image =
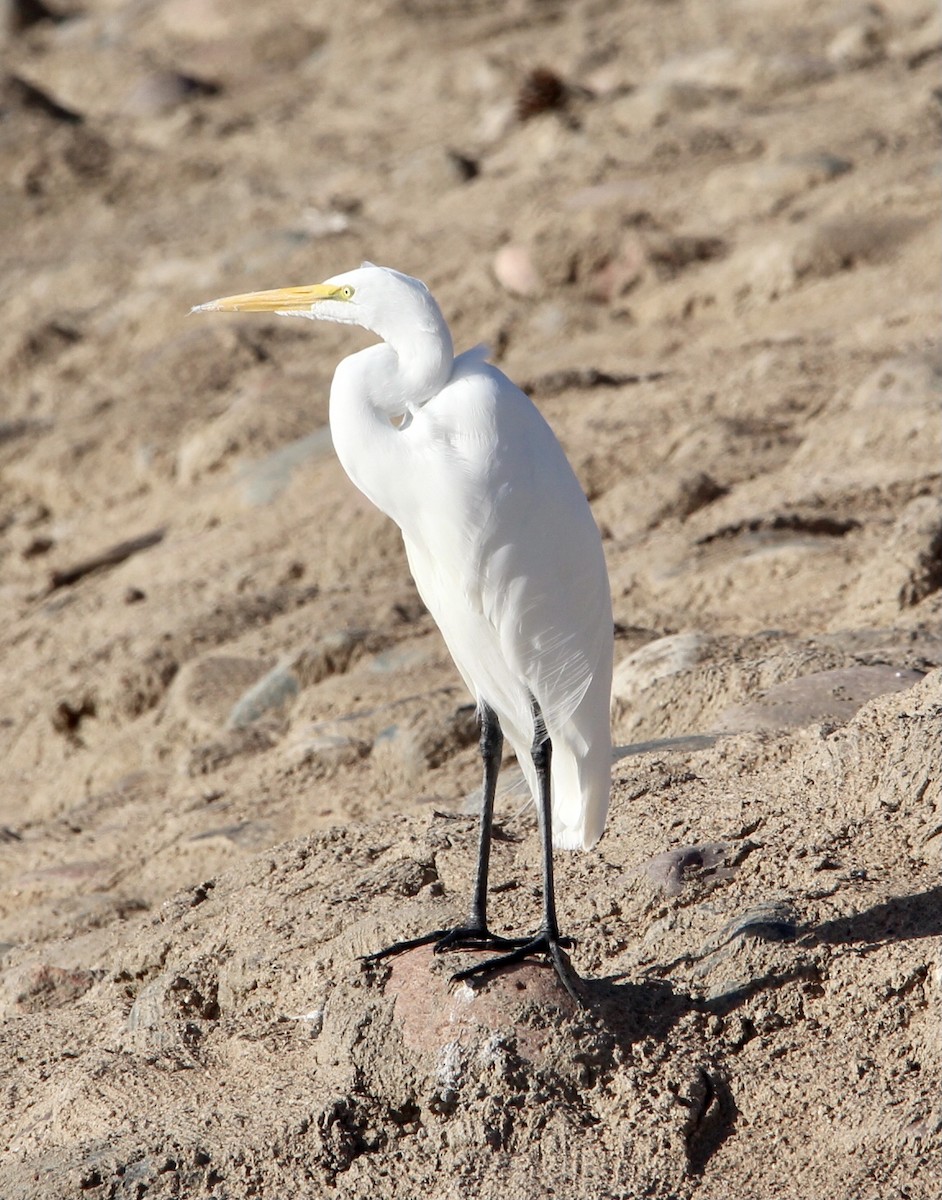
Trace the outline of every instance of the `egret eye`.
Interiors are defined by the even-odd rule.
[[[349,300],[353,297],[355,289],[349,285],[344,285],[339,292],[339,297],[345,300]]]

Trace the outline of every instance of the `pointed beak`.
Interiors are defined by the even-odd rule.
[[[214,311],[245,312],[301,313],[309,311],[319,300],[344,299],[342,287],[328,284],[315,284],[296,287],[289,287],[234,295],[213,300],[193,307],[190,312]]]

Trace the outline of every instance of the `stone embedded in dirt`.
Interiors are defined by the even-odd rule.
[[[295,653],[290,662],[291,669],[298,679],[302,687],[310,687],[333,675],[340,675],[349,670],[360,654],[382,646],[384,639],[361,628],[350,628],[323,634],[314,642]]]
[[[813,189],[839,178],[854,168],[850,159],[827,151],[810,151],[797,154],[787,154],[772,160],[765,158],[719,166],[711,173],[703,188],[710,212],[723,221],[748,215],[773,214],[791,201]]]
[[[804,727],[812,724],[829,722],[844,723],[864,704],[879,696],[908,689],[924,677],[923,672],[883,665],[857,665],[848,667],[812,673],[769,688],[754,700],[728,707],[717,719],[716,730],[729,733]]]
[[[242,658],[231,655],[211,655],[188,662],[180,669],[170,688],[170,707],[193,729],[204,732],[215,732],[224,728],[234,708],[242,698],[247,688],[251,688],[275,666],[270,660]]]
[[[190,977],[173,972],[164,972],[140,988],[126,1020],[127,1042],[138,1049],[162,1051],[179,1046],[195,1047],[202,1038],[206,1022],[218,1021],[220,1011],[217,995],[218,983],[214,974],[197,969]]]
[[[710,638],[701,632],[687,632],[656,639],[644,645],[617,664],[613,680],[613,706],[616,717],[644,702],[641,695],[658,681],[685,670],[697,663],[709,652]]]
[[[800,235],[791,251],[791,261],[796,279],[828,277],[836,272],[891,259],[900,243],[915,235],[924,225],[919,219],[863,213],[848,217],[830,217],[820,222],[808,232]]]
[[[938,428],[941,373],[935,355],[917,352],[888,359],[867,375],[847,400],[839,395],[807,426],[806,435],[789,463],[797,483],[809,490],[832,490],[848,485],[858,488],[877,486],[884,488],[904,481],[917,480],[938,471]]]
[[[924,408],[937,413],[942,387],[942,348],[938,345],[925,352],[916,352],[887,359],[866,376],[854,392],[849,406],[863,417],[869,410]]]
[[[417,781],[427,778],[429,770],[440,767],[461,750],[478,743],[479,729],[473,705],[461,705],[449,712],[438,705],[412,706],[400,719],[381,730],[375,738],[372,749],[372,756],[377,766],[391,777]]]
[[[491,956],[493,952],[459,952],[436,955],[431,946],[417,948],[388,959],[390,975],[384,986],[385,994],[395,996],[395,1018],[401,1026],[405,1045],[418,1053],[439,1048],[445,1075],[452,1061],[457,1072],[461,1059],[458,1048],[486,1053],[487,1041],[495,1035],[514,1038],[520,1055],[534,1062],[543,1059],[551,1030],[530,1029],[519,1024],[521,1008],[532,1005],[558,1014],[556,1019],[576,1014],[579,1008],[549,964],[528,961],[500,970],[483,981],[452,982],[451,973]],[[459,1080],[451,1081],[452,1090],[457,1090]]]
[[[649,860],[644,866],[644,873],[651,881],[668,895],[675,896],[680,894],[686,881],[702,872],[706,874],[716,874],[718,868],[724,864],[729,846],[725,843],[717,842],[684,846],[666,851]]]
[[[62,1007],[72,1003],[87,992],[103,975],[103,971],[80,968],[65,968],[46,963],[42,963],[10,973],[10,977],[4,980],[4,990],[11,995],[15,1010],[27,1013],[33,1013]]]
[[[698,981],[708,981],[711,975],[715,977],[706,987],[707,1002],[713,1004],[741,1001],[753,991],[761,991],[765,980],[776,975],[808,973],[812,977],[815,972],[803,953],[792,946],[800,929],[799,915],[792,904],[781,899],[761,902],[730,920],[706,941],[696,956],[691,976]],[[719,969],[724,973],[720,978],[715,976]]]
[[[342,767],[351,765],[369,754],[372,747],[367,740],[355,736],[347,730],[342,721],[338,722],[324,721],[305,726],[295,732],[283,748],[284,758],[291,764],[304,765],[317,776],[332,774]]]

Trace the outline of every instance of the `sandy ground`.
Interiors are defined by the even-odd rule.
[[[930,0],[824,5],[805,0],[469,0],[272,0],[50,0],[12,3],[2,6],[0,517],[0,1195],[6,1200],[155,1197],[624,1198],[935,1198],[942,1175],[942,706],[938,145],[942,21]],[[228,292],[324,279],[367,258],[419,275],[435,290],[461,348],[485,341],[504,370],[529,389],[565,445],[603,528],[617,621],[612,818],[597,851],[558,859],[559,909],[592,1005],[577,1012],[542,967],[527,966],[475,992],[449,987],[449,965],[418,952],[371,972],[359,954],[460,916],[471,877],[478,767],[470,702],[409,577],[397,532],[344,479],[324,431],[329,380],[337,359],[369,341],[361,332],[265,318],[188,317],[189,306]],[[512,786],[500,800],[494,925],[527,930],[538,918],[535,821]]]

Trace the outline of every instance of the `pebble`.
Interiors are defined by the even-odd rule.
[[[784,205],[814,188],[828,183],[853,170],[853,164],[850,160],[827,151],[816,151],[797,155],[788,155],[773,161],[763,160],[721,166],[712,171],[704,185],[704,193],[711,212],[718,219],[752,216],[762,213],[772,215]]]
[[[825,277],[867,263],[885,262],[893,257],[898,247],[910,238],[920,228],[920,223],[907,217],[857,214],[853,216],[833,218],[823,221],[797,239],[791,254],[792,268],[796,279]]]
[[[542,282],[533,262],[529,251],[524,246],[508,244],[499,249],[495,255],[493,263],[494,275],[502,287],[510,293],[525,297],[535,296],[540,290]]]
[[[35,963],[19,971],[15,971],[4,980],[4,991],[12,996],[15,1011],[22,1013],[33,1013],[63,1007],[77,1000],[104,976],[102,971],[79,968],[67,968],[45,963]]]
[[[370,672],[378,674],[398,674],[427,665],[438,656],[438,648],[430,648],[420,643],[402,643],[374,655],[370,660],[367,668]]]
[[[201,96],[214,95],[218,90],[216,85],[179,72],[165,70],[152,72],[141,77],[126,96],[123,105],[123,112],[129,116],[144,117],[162,116],[173,111],[181,105]]]
[[[513,1033],[516,1052],[530,1062],[545,1063],[554,1043],[555,1020],[537,1026],[519,1022],[519,1011],[523,1004],[560,1018],[578,1014],[576,1003],[566,992],[555,971],[538,962],[527,961],[499,972],[485,981],[472,981],[456,988],[430,945],[390,958],[390,969],[384,992],[395,1000],[394,1017],[408,1050],[419,1056],[435,1055],[439,1097],[444,1104],[453,1103],[464,1086],[475,1086],[475,1078],[500,1051],[493,1040],[493,1034]],[[492,952],[467,952],[461,965],[468,965]],[[491,1051],[482,1053],[489,1042]]]
[[[851,408],[862,414],[868,410],[898,409],[906,407],[937,408],[939,395],[942,390],[942,359],[936,355],[914,354],[887,359],[862,381],[851,399]]]
[[[746,54],[732,46],[719,45],[693,53],[673,57],[664,62],[657,71],[656,79],[663,82],[688,84],[700,87],[740,91],[750,84],[756,72],[756,61],[752,55]]]
[[[763,61],[755,76],[756,92],[767,97],[776,96],[784,92],[801,89],[834,77],[835,67],[826,57],[810,54],[782,53],[771,56]]]
[[[303,687],[310,687],[331,675],[341,674],[348,670],[360,648],[366,646],[368,634],[364,629],[349,629],[324,634],[314,643],[295,654],[289,665]]]

